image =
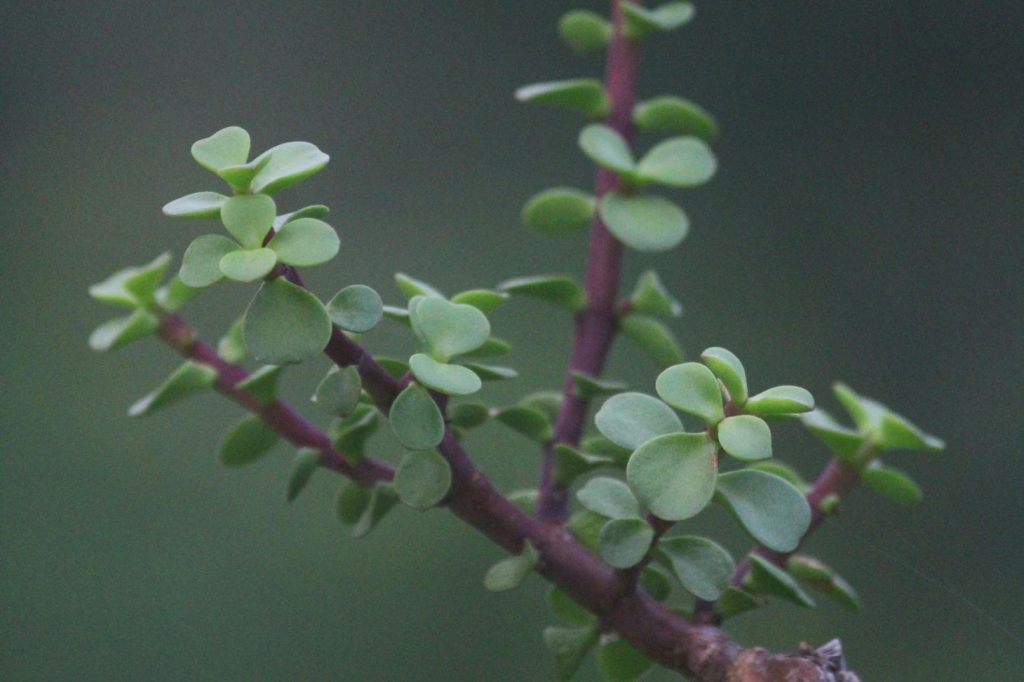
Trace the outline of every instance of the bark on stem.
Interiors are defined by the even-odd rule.
[[[542,460],[538,516],[548,522],[563,523],[568,514],[567,489],[555,478],[553,449],[555,444],[579,445],[589,401],[576,395],[572,373],[576,371],[595,376],[600,375],[617,329],[616,303],[622,258],[622,245],[610,234],[598,214],[592,227],[586,271],[587,308],[575,316],[573,342],[566,376],[564,380],[562,401],[556,421],[553,441],[545,444]],[[632,120],[638,52],[636,43],[625,36],[621,0],[612,0],[613,38],[608,47],[604,87],[611,105],[604,122],[631,143],[634,135]],[[595,179],[597,200],[620,187],[620,182],[616,173],[598,167]]]

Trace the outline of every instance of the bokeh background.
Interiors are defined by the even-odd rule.
[[[539,578],[512,596],[486,593],[479,582],[499,551],[443,513],[396,512],[369,538],[353,542],[329,512],[337,481],[322,473],[291,507],[282,500],[290,458],[286,448],[244,471],[224,471],[214,454],[219,435],[241,412],[212,394],[140,422],[126,418],[125,408],[178,363],[153,340],[101,357],[86,348],[89,330],[112,314],[85,296],[86,287],[119,266],[147,261],[167,248],[177,253],[210,226],[166,220],[158,209],[171,198],[218,184],[188,156],[191,142],[231,123],[250,129],[256,150],[293,138],[314,141],[334,157],[325,172],[283,197],[288,207],[327,202],[344,241],[342,256],[307,276],[322,298],[353,282],[369,283],[397,303],[391,273],[407,271],[451,292],[523,274],[580,270],[585,238],[545,241],[517,224],[523,198],[551,184],[590,185],[592,172],[573,142],[582,122],[569,114],[517,105],[510,92],[522,83],[601,72],[601,58],[573,58],[555,37],[554,22],[571,4],[547,1],[465,2],[9,2],[0,3],[0,266],[4,274],[0,481],[0,677],[6,680],[545,680],[551,673],[539,632],[548,622]],[[641,94],[681,93],[706,105],[721,121],[720,174],[708,187],[678,195],[694,221],[689,241],[669,255],[629,257],[627,279],[654,265],[688,308],[676,327],[690,353],[721,344],[743,356],[756,387],[798,382],[834,408],[829,386],[837,377],[888,403],[949,442],[946,454],[892,457],[926,486],[926,504],[903,509],[862,490],[810,547],[858,586],[867,606],[856,617],[825,603],[814,613],[783,605],[737,619],[731,630],[743,641],[782,649],[839,636],[865,681],[1013,680],[1024,649],[1022,457],[1022,219],[1024,215],[1024,5],[1014,2],[795,0],[773,3],[699,2],[699,19],[676,36],[651,39],[642,60]],[[521,379],[486,394],[496,403],[558,383],[570,336],[566,315],[523,301],[494,315],[496,331],[512,341]],[[480,464],[506,490],[531,484],[538,461],[533,445],[495,425],[469,439]],[[215,340],[252,292],[227,284],[197,300],[186,315]],[[826,461],[823,450],[794,427],[778,435],[778,448],[810,476]],[[655,369],[620,344],[610,364],[610,375],[649,390]],[[290,371],[286,394],[304,404],[325,361]],[[390,325],[368,337],[375,351],[408,353],[408,339]],[[747,542],[715,511],[702,521],[738,553]],[[391,457],[398,449],[382,438],[379,453]]]

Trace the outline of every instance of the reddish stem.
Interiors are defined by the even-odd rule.
[[[623,247],[610,233],[598,214],[592,227],[586,271],[587,308],[576,315],[574,326],[574,337],[564,384],[562,401],[556,421],[553,442],[545,445],[542,462],[538,516],[548,522],[562,523],[568,515],[568,499],[566,486],[555,479],[553,448],[556,443],[579,445],[589,402],[576,394],[573,371],[595,376],[600,375],[617,329],[616,300],[620,275]],[[608,47],[605,80],[605,90],[611,105],[604,122],[631,143],[634,136],[632,121],[638,53],[637,44],[624,35],[624,20],[619,0],[612,0],[613,38]],[[599,167],[596,172],[596,195],[598,200],[606,194],[620,188],[621,183],[615,172]]]

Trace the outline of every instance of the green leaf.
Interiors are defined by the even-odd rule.
[[[923,498],[923,492],[920,486],[904,472],[897,469],[885,466],[879,460],[874,460],[861,471],[861,479],[866,486],[886,498],[901,504],[918,504]]]
[[[638,518],[621,518],[612,520],[605,524],[599,536],[601,558],[612,567],[622,569],[629,568],[638,564],[646,555],[653,541],[654,533],[653,529],[645,520]]]
[[[512,368],[474,363],[464,363],[464,367],[472,371],[483,381],[493,381],[514,379],[518,377],[518,372]]]
[[[780,460],[763,460],[750,465],[748,468],[773,474],[787,481],[803,493],[809,489],[809,485],[795,469]]]
[[[590,78],[575,79],[538,83],[519,88],[515,94],[517,100],[523,102],[546,104],[574,110],[593,118],[603,117],[610,110],[610,101],[600,81]]]
[[[578,141],[579,145],[586,155],[598,165],[631,178],[635,170],[635,162],[628,144],[624,138],[615,130],[603,124],[594,124],[586,126],[581,132]]]
[[[944,449],[944,441],[924,432],[915,425],[880,402],[859,395],[843,383],[836,383],[833,388],[835,393],[857,425],[860,434],[867,435],[882,451],[899,449],[925,451],[938,451]]]
[[[426,389],[413,382],[403,390],[395,400],[390,409],[389,418],[393,431],[402,445],[411,450],[423,450],[432,449],[440,443],[444,435],[445,427],[442,415],[437,405]]]
[[[163,278],[171,261],[170,253],[165,252],[147,264],[131,269],[123,281],[123,287],[134,299],[138,305],[149,306],[155,304],[155,295],[160,282]]]
[[[663,400],[676,409],[695,416],[712,425],[719,423],[723,418],[722,394],[714,374],[704,365],[694,362],[671,366],[660,373],[656,381],[656,391]]]
[[[190,287],[199,288],[206,287],[222,279],[224,275],[220,267],[221,260],[224,256],[237,250],[238,246],[234,241],[222,235],[214,235],[210,234],[199,237],[192,241],[184,253],[179,274],[180,280]]]
[[[639,577],[639,585],[655,599],[662,602],[668,599],[671,594],[673,588],[669,578],[665,572],[656,565],[651,565],[645,566]]]
[[[687,236],[689,229],[689,222],[685,213],[671,201],[658,196],[626,196],[613,191],[603,197],[600,206],[601,218],[611,233],[621,242],[632,249],[643,252],[662,252],[672,249]]]
[[[688,2],[670,2],[653,9],[649,9],[632,2],[622,2],[622,8],[626,21],[625,31],[627,36],[634,39],[638,39],[654,32],[662,32],[674,30],[689,22],[695,14],[694,6]]]
[[[496,420],[534,441],[540,443],[548,442],[553,436],[553,426],[545,414],[535,409],[520,405],[516,405],[499,410],[494,416]]]
[[[484,585],[487,590],[498,592],[511,590],[519,586],[536,565],[538,557],[536,551],[529,542],[525,542],[521,553],[506,558],[494,564],[487,572],[484,578]]]
[[[810,523],[811,515],[808,503],[799,490],[783,478],[761,471],[747,469],[719,474],[714,500],[727,509],[748,533],[758,542],[775,551],[788,552],[797,548]]]
[[[551,423],[555,422],[562,403],[562,395],[560,391],[548,390],[543,390],[528,395],[522,398],[517,404],[521,406],[536,410],[545,416]]]
[[[718,425],[717,432],[718,441],[724,450],[732,456],[742,460],[749,461],[770,458],[772,454],[771,432],[767,423],[758,417],[747,415],[741,415],[726,418]]]
[[[541,300],[561,306],[573,311],[579,311],[586,307],[587,299],[585,291],[572,277],[565,275],[540,275],[507,280],[498,285],[500,289],[512,295],[524,296]]]
[[[728,586],[736,567],[731,555],[720,545],[707,538],[695,536],[681,536],[661,540],[658,546],[668,558],[673,571],[685,589],[699,599],[711,601],[718,599]]]
[[[467,358],[484,358],[500,356],[508,353],[512,348],[506,340],[491,336],[479,347],[473,351],[463,355]]]
[[[663,402],[653,397],[635,392],[628,392],[613,396],[605,402],[595,416],[595,423],[598,429],[603,435],[614,443],[629,450],[634,450],[655,437],[683,431],[683,426],[677,415]]]
[[[627,484],[620,480],[608,477],[598,477],[590,480],[577,492],[577,498],[583,507],[593,512],[611,519],[637,518],[642,516],[642,511],[639,503]]]
[[[523,223],[540,234],[551,236],[568,235],[588,229],[593,224],[596,208],[596,200],[593,195],[576,189],[564,187],[555,187],[541,192],[530,198],[524,206],[522,212]]]
[[[655,663],[647,658],[625,640],[616,639],[601,645],[597,652],[596,658],[598,667],[605,678],[611,682],[630,682],[643,676]]]
[[[583,626],[594,622],[595,616],[580,605],[559,588],[552,586],[547,592],[546,597],[549,608],[556,617],[569,624]]]
[[[221,209],[221,219],[229,233],[246,249],[254,249],[262,247],[264,239],[273,225],[276,214],[276,206],[273,200],[268,196],[260,194],[234,196],[224,203]]]
[[[250,186],[251,191],[256,193],[273,194],[282,189],[292,185],[321,170],[331,158],[309,142],[289,142],[271,148],[255,159],[254,163],[263,161],[265,164],[252,180]]]
[[[274,251],[267,248],[258,248],[251,250],[236,250],[224,255],[219,262],[219,268],[226,277],[235,281],[246,283],[261,279],[272,271],[277,262],[277,256]]]
[[[244,316],[238,318],[230,327],[225,335],[218,340],[217,352],[220,357],[226,361],[232,363],[238,363],[244,360],[247,355],[247,350],[245,346],[243,335],[243,330]]]
[[[139,305],[135,297],[124,285],[126,280],[134,275],[137,271],[137,267],[130,267],[114,273],[101,282],[90,286],[88,292],[91,298],[105,304],[135,308]]]
[[[486,405],[479,403],[460,403],[449,408],[449,420],[452,425],[465,429],[469,429],[479,427],[488,421],[490,417],[490,410]]]
[[[133,404],[129,410],[128,415],[134,417],[148,415],[161,408],[174,404],[206,389],[213,385],[217,378],[217,371],[210,366],[187,361],[171,374],[169,378],[150,394]]]
[[[629,457],[632,453],[632,449],[623,447],[619,445],[602,435],[587,437],[581,442],[581,446],[584,451],[597,455],[607,457],[615,463],[624,467]]]
[[[647,270],[640,276],[630,298],[630,306],[633,311],[668,317],[679,317],[683,310],[682,304],[672,296],[665,287],[655,270]]]
[[[162,212],[167,216],[181,218],[219,218],[221,208],[228,199],[228,197],[219,193],[206,191],[194,193],[176,199],[163,206]]]
[[[784,385],[771,388],[749,398],[743,406],[745,412],[763,415],[779,415],[809,412],[814,409],[814,400],[812,395],[806,390],[800,387]]]
[[[614,464],[614,460],[609,457],[583,452],[564,444],[556,444],[552,449],[555,466],[555,480],[567,486],[579,476],[603,465]]]
[[[451,299],[452,303],[469,305],[476,308],[484,313],[490,312],[500,307],[509,297],[507,293],[483,289],[471,289],[454,295]]]
[[[331,321],[324,307],[313,294],[279,277],[263,284],[254,297],[246,311],[243,332],[246,347],[256,359],[269,364],[281,365],[299,362],[319,354],[327,345],[332,331]]]
[[[564,682],[572,679],[578,671],[585,657],[598,640],[598,633],[594,626],[581,628],[561,627],[547,627],[543,633],[544,642],[554,659],[555,673],[556,679]]]
[[[155,293],[155,300],[157,305],[166,312],[174,312],[179,310],[192,298],[199,293],[199,289],[191,287],[182,282],[178,276],[174,276],[167,284],[159,288]]]
[[[710,347],[701,354],[701,358],[704,362],[725,387],[733,404],[739,407],[743,406],[748,397],[748,390],[746,372],[739,358],[726,349],[719,347]]]
[[[430,355],[440,362],[446,362],[455,356],[470,352],[480,347],[490,335],[490,325],[485,315],[478,309],[469,305],[452,303],[444,299],[427,296],[417,302],[410,310],[411,320],[414,330],[424,341],[430,351]]]
[[[813,600],[796,582],[790,575],[764,558],[756,554],[751,554],[749,558],[750,564],[750,571],[745,582],[747,588],[757,593],[775,596],[807,608],[813,608],[815,604]]]
[[[126,317],[112,319],[97,327],[91,334],[88,342],[91,349],[100,352],[104,352],[116,349],[138,339],[149,335],[155,332],[159,326],[159,319],[141,307]]]
[[[257,460],[267,453],[279,440],[278,434],[258,417],[253,416],[244,419],[234,425],[228,432],[219,449],[219,456],[222,463],[230,467],[236,467],[245,465]]]
[[[444,295],[438,290],[425,282],[414,278],[404,273],[396,273],[394,277],[397,288],[408,298],[411,299],[416,296],[432,296],[444,299]]]
[[[204,168],[215,173],[224,168],[246,163],[250,149],[250,136],[243,128],[231,126],[220,130],[209,137],[199,140],[192,145],[191,152],[194,159]]]
[[[265,404],[275,401],[279,380],[284,368],[272,365],[265,365],[252,373],[244,380],[236,385],[237,388],[248,392],[260,402]]]
[[[304,489],[319,465],[321,457],[320,451],[313,448],[301,448],[297,452],[289,478],[286,496],[287,502],[293,502]]]
[[[375,528],[384,517],[399,501],[393,486],[388,484],[377,484],[371,493],[367,504],[352,530],[352,537],[357,538],[365,537]]]
[[[348,416],[354,411],[360,399],[362,392],[362,385],[359,373],[355,367],[350,366],[343,368],[335,367],[328,371],[317,387],[315,392],[311,399],[315,403],[326,413],[335,416]]]
[[[620,329],[624,335],[636,344],[660,368],[681,362],[684,356],[679,344],[671,330],[659,320],[643,315],[632,314],[620,320]]]
[[[561,38],[571,49],[580,54],[590,51],[602,49],[611,42],[613,30],[610,22],[602,16],[594,12],[585,10],[572,10],[564,15],[560,20],[558,26],[558,31]]]
[[[636,172],[640,182],[649,182],[682,188],[698,186],[710,180],[717,168],[717,160],[707,144],[698,138],[689,136],[671,138],[655,146],[642,158],[637,166]]]
[[[683,520],[694,516],[707,506],[715,492],[717,465],[714,443],[704,434],[670,433],[648,441],[634,452],[629,461],[626,472],[629,484],[639,500],[648,510],[661,519],[672,521]]]
[[[512,503],[527,513],[532,515],[536,513],[537,505],[539,498],[539,491],[535,489],[519,489],[511,492],[507,494],[507,499]]]
[[[332,259],[339,251],[340,241],[333,227],[326,223],[314,218],[299,218],[283,225],[266,246],[274,251],[282,262],[298,267],[319,265]]]
[[[358,404],[350,416],[334,421],[330,426],[328,434],[337,449],[342,451],[351,459],[358,460],[364,457],[365,443],[377,429],[379,424],[379,416],[377,410],[372,406],[364,404]]]
[[[854,612],[860,611],[862,606],[860,598],[854,588],[840,575],[834,574],[830,583],[826,586],[816,586],[823,593],[848,610]]]
[[[567,526],[577,540],[585,547],[595,552],[598,550],[600,532],[607,520],[605,517],[586,510],[581,510],[571,515]]]
[[[410,369],[418,381],[427,387],[449,395],[467,395],[478,392],[482,386],[481,379],[471,370],[463,366],[438,362],[429,356],[421,353],[417,353],[410,357],[409,363]]]
[[[371,330],[380,322],[383,316],[383,303],[378,293],[373,289],[367,286],[357,284],[346,287],[339,291],[327,305],[327,309],[333,323],[347,331],[358,333],[363,333]]]
[[[683,424],[669,406],[656,398],[642,393],[631,392],[614,395],[606,400],[594,419],[598,431],[614,443],[632,451],[652,438],[669,433],[675,433],[683,430]]]
[[[628,389],[627,385],[621,382],[603,380],[578,371],[573,371],[571,374],[574,382],[576,395],[585,400],[589,400],[595,398],[607,395],[611,395],[622,392]]]
[[[446,459],[434,450],[407,452],[399,465],[395,475],[394,486],[400,500],[407,505],[419,510],[426,510],[439,504],[446,496],[451,486],[452,477],[450,468]]]
[[[247,193],[251,182],[254,176],[267,164],[268,158],[258,158],[249,162],[222,168],[215,173],[226,182],[238,193]]]
[[[744,590],[730,586],[725,589],[722,595],[715,604],[715,611],[725,620],[740,614],[760,607],[764,605],[764,600]]]
[[[794,577],[805,582],[811,582],[830,581],[833,575],[833,571],[826,565],[822,562],[812,557],[806,555],[794,554],[787,559],[785,565],[786,570]]]
[[[373,494],[371,490],[347,479],[342,485],[335,500],[335,512],[339,519],[346,525],[355,525],[369,507]]]
[[[660,96],[638,103],[633,110],[633,120],[639,129],[646,132],[657,131],[680,135],[693,135],[710,143],[718,136],[718,127],[713,117],[698,105],[686,99],[674,96]]]
[[[283,225],[301,218],[310,218],[321,219],[327,216],[330,211],[329,206],[318,204],[316,205],[310,205],[293,212],[279,215],[275,218],[273,226],[275,230],[279,230]]]
[[[801,415],[800,419],[806,428],[823,442],[836,455],[843,458],[849,457],[859,450],[865,441],[865,436],[840,424],[824,410],[819,407],[812,411]]]

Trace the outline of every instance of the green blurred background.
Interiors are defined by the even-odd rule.
[[[114,269],[183,247],[210,227],[163,218],[159,206],[183,193],[217,186],[188,156],[190,142],[230,123],[250,129],[256,150],[293,138],[314,141],[334,157],[327,170],[285,196],[286,207],[328,202],[343,240],[342,256],[307,276],[322,298],[353,282],[369,283],[397,303],[391,273],[405,270],[450,292],[522,274],[580,270],[585,239],[543,240],[518,226],[523,198],[551,184],[590,185],[592,172],[573,142],[581,122],[568,114],[516,105],[510,92],[521,83],[600,72],[601,58],[574,59],[558,42],[552,27],[569,4],[558,2],[5,2],[0,5],[0,203],[3,329],[0,482],[0,677],[7,680],[169,679],[544,680],[551,674],[539,631],[548,622],[537,577],[515,596],[486,594],[479,581],[499,551],[445,514],[398,510],[368,539],[353,542],[329,512],[337,481],[321,473],[297,504],[284,505],[287,449],[243,471],[225,471],[213,456],[219,435],[241,412],[212,394],[140,422],[124,413],[177,363],[153,340],[105,357],[87,351],[87,333],[112,313],[86,298],[85,288]],[[755,386],[801,383],[831,407],[830,383],[839,377],[947,439],[946,454],[892,457],[924,483],[926,504],[907,510],[861,490],[811,546],[859,587],[867,607],[856,617],[826,603],[814,613],[783,605],[737,619],[731,630],[745,642],[783,648],[840,636],[864,681],[1012,680],[1023,650],[1021,472],[1022,286],[1024,5],[1016,2],[794,0],[780,3],[700,2],[698,20],[677,35],[650,40],[642,61],[641,94],[682,93],[719,116],[721,171],[712,185],[680,196],[694,222],[690,239],[670,255],[628,257],[627,278],[654,264],[688,308],[676,327],[690,353],[721,344],[743,356]],[[569,344],[566,316],[524,301],[494,315],[495,330],[513,342],[521,380],[487,394],[497,403],[558,382]],[[469,439],[480,464],[505,490],[530,484],[538,461],[532,444],[494,425]],[[187,314],[207,338],[216,338],[251,294],[246,286],[226,285],[196,301]],[[812,476],[826,461],[822,449],[795,428],[782,430],[777,448]],[[650,390],[655,370],[622,345],[609,363],[611,375]],[[290,371],[285,391],[303,405],[326,362]],[[408,353],[407,339],[392,325],[368,337],[374,350]],[[715,511],[703,520],[737,553],[747,542]],[[383,439],[382,456],[398,452]]]

